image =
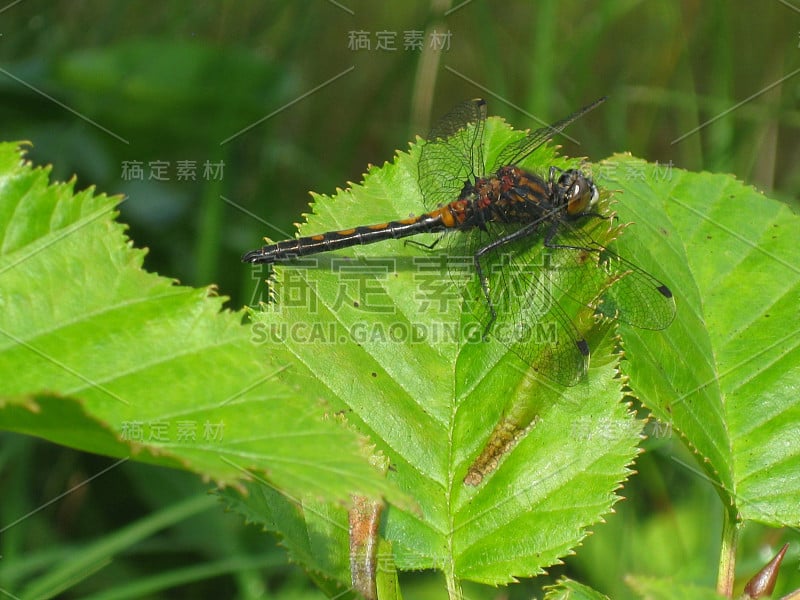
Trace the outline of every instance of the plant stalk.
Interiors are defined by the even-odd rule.
[[[732,508],[724,511],[724,515],[717,585],[716,587],[717,593],[727,598],[733,598],[733,590],[735,578],[736,550],[737,550],[739,530],[736,510]]]
[[[455,575],[452,569],[447,568],[445,571],[446,582],[448,595],[448,600],[463,600],[463,593],[458,579]]]

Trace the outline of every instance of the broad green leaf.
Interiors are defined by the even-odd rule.
[[[392,544],[398,569],[436,568],[456,583],[461,578],[498,585],[539,573],[570,552],[617,499],[615,491],[628,475],[642,428],[622,402],[622,381],[615,378],[614,336],[609,322],[592,326],[586,311],[573,313],[585,331],[593,353],[588,378],[569,388],[536,378],[529,366],[495,340],[465,340],[458,332],[475,317],[462,312],[458,289],[453,292],[441,271],[425,271],[435,253],[401,241],[389,241],[318,256],[276,268],[269,295],[275,301],[253,314],[254,326],[269,353],[286,364],[285,378],[326,399],[372,440],[377,450],[389,460],[388,478],[416,501],[415,509],[388,507],[383,534]],[[306,235],[400,218],[423,211],[415,172],[420,147],[415,145],[409,154],[400,153],[394,164],[370,169],[363,184],[341,192],[333,199],[319,196],[300,233]],[[487,123],[487,154],[497,153],[516,134],[496,119]],[[299,558],[308,532],[277,526],[287,544]],[[552,148],[544,147],[530,159],[529,167],[576,164],[554,157]],[[338,565],[346,565],[347,548],[341,534],[324,556],[339,554]],[[343,566],[326,573],[346,584]],[[337,529],[344,532],[346,515],[341,514]],[[433,243],[435,236],[422,236],[421,243]],[[324,569],[319,558],[310,567]],[[647,332],[654,340],[662,333]],[[649,243],[657,253],[659,243]]]
[[[37,169],[22,161],[16,145],[2,144],[0,156],[0,428],[30,434],[87,451],[191,470],[222,484],[241,485],[254,470],[291,495],[346,499],[354,490],[373,495],[387,488],[378,471],[368,464],[357,435],[332,419],[324,420],[325,405],[317,398],[310,398],[283,381],[282,368],[259,351],[250,328],[241,324],[242,314],[221,310],[223,300],[210,289],[192,289],[140,269],[145,252],[132,248],[122,225],[114,221],[114,207],[120,199],[94,195],[91,189],[74,194],[74,182],[48,185],[48,169]]]
[[[786,207],[728,176],[705,173],[694,174],[679,169],[654,165],[626,156],[617,156],[603,164],[609,186],[622,190],[619,211],[624,221],[636,221],[637,233],[645,229],[664,230],[663,243],[667,251],[658,267],[677,296],[679,316],[666,334],[655,339],[631,328],[623,328],[626,351],[649,360],[625,363],[635,389],[659,419],[669,423],[700,456],[704,475],[717,485],[725,506],[731,506],[744,518],[775,525],[800,525],[800,511],[796,491],[800,486],[800,379],[800,342],[798,312],[800,304],[800,248],[797,243],[800,219]],[[635,249],[638,236],[622,235],[619,243]]]

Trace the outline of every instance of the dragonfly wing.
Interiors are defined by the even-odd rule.
[[[520,162],[537,148],[560,133],[573,122],[606,100],[606,97],[602,97],[552,125],[532,131],[524,137],[507,145],[499,154],[496,159],[487,171],[489,173],[494,173],[498,168],[509,165],[514,165]]]
[[[669,288],[649,273],[594,240],[589,230],[604,225],[604,221],[595,217],[585,217],[596,222],[591,225],[587,223],[574,225],[567,222],[562,222],[556,235],[550,240],[550,244],[555,246],[554,251],[565,256],[563,268],[565,272],[564,281],[585,280],[585,285],[570,287],[570,294],[578,303],[593,306],[598,313],[641,329],[661,330],[669,326],[676,314],[675,301]],[[587,263],[591,263],[593,268],[585,268]]]
[[[671,324],[676,314],[675,300],[669,288],[647,272],[609,250],[605,250],[600,256],[600,265],[602,269],[613,276],[615,281],[601,296],[598,311],[607,316],[642,329],[653,330],[663,330]]]
[[[485,169],[483,154],[483,139],[486,114],[486,102],[480,98],[463,102],[456,106],[435,124],[422,148],[419,163],[419,183],[427,208],[432,209],[457,199],[466,181],[473,181],[478,176],[483,176]]]
[[[588,349],[582,335],[574,324],[580,306],[567,307],[558,300],[559,288],[555,280],[561,275],[544,262],[541,243],[531,244],[530,235],[499,246],[481,256],[481,269],[488,282],[489,302],[474,271],[472,279],[466,285],[466,299],[469,310],[484,325],[492,323],[488,333],[507,347],[535,370],[556,382],[566,386],[576,385],[588,368]],[[463,251],[473,255],[490,241],[508,236],[520,227],[506,224],[488,223],[485,233],[477,230],[468,234],[469,244]]]

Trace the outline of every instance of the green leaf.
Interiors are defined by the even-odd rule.
[[[91,189],[74,194],[74,182],[48,185],[48,169],[35,169],[23,161],[15,144],[2,144],[0,152],[0,428],[29,434],[88,451],[190,470],[223,484],[240,485],[256,471],[290,494],[344,500],[355,490],[374,496],[388,489],[379,472],[368,464],[360,437],[333,419],[323,420],[324,405],[300,393],[283,379],[282,369],[253,343],[251,328],[241,325],[242,314],[220,310],[225,298],[216,297],[212,289],[192,289],[140,269],[145,252],[132,248],[121,225],[113,220],[118,199],[94,195]]]
[[[458,334],[474,316],[462,312],[458,294],[439,284],[446,275],[429,271],[432,253],[398,240],[313,257],[276,268],[269,294],[276,301],[253,313],[254,327],[270,353],[286,363],[286,381],[296,381],[309,394],[324,397],[370,439],[390,463],[388,478],[416,501],[415,509],[389,506],[382,533],[392,544],[398,569],[440,568],[455,586],[460,578],[499,585],[537,574],[568,554],[618,498],[614,492],[628,475],[642,427],[623,402],[622,381],[614,378],[616,364],[611,323],[601,323],[586,332],[593,354],[587,381],[568,388],[535,377],[529,366],[495,339],[467,341]],[[363,184],[339,192],[334,199],[319,196],[300,233],[307,235],[418,214],[423,210],[417,184],[418,145],[408,154],[400,153],[393,164],[370,169]],[[495,153],[518,134],[495,119],[487,122],[487,153]],[[577,164],[555,157],[552,148],[543,147],[530,160],[529,166]],[[287,546],[300,548],[308,532],[277,526]],[[345,565],[347,548],[341,535],[325,555],[340,553],[338,564]],[[585,313],[574,313],[588,327],[591,323]],[[422,294],[426,285],[437,290],[433,295]],[[435,236],[422,236],[421,243],[434,242]],[[339,517],[339,532],[347,521]]]
[[[608,600],[608,596],[602,594],[590,588],[575,581],[565,578],[561,578],[557,584],[547,589],[545,600]]]
[[[670,424],[700,456],[704,476],[716,484],[724,505],[732,507],[742,518],[779,526],[800,524],[800,511],[795,492],[800,486],[800,384],[800,337],[797,330],[800,301],[800,249],[797,244],[800,221],[787,207],[728,176],[705,173],[696,174],[619,155],[603,164],[609,185],[622,190],[619,212],[624,220],[636,222],[637,236],[622,235],[619,244],[635,248],[640,230],[663,231],[663,244],[668,250],[660,264],[643,264],[646,268],[659,267],[677,296],[678,319],[663,335],[655,338],[632,328],[623,328],[626,350],[638,360],[624,363],[634,388],[658,418]]]
[[[383,533],[392,543],[400,569],[440,568],[452,582],[462,578],[497,584],[536,574],[569,552],[615,500],[613,491],[625,477],[641,429],[621,404],[607,322],[586,334],[593,352],[589,378],[571,389],[532,379],[530,368],[494,340],[467,343],[457,332],[473,318],[456,302],[435,304],[420,290],[426,284],[447,295],[449,287],[420,277],[420,249],[398,240],[323,255],[276,269],[271,291],[276,302],[254,316],[254,325],[272,351],[287,363],[287,374],[340,408],[391,462],[389,478],[418,501],[418,512],[390,507]],[[766,467],[784,460],[788,477],[795,478],[796,441],[782,434],[796,426],[797,350],[791,318],[797,303],[797,252],[785,234],[795,222],[787,210],[726,177],[689,173],[620,155],[596,167],[598,183],[616,191],[614,207],[622,223],[635,222],[616,242],[616,250],[667,283],[677,298],[679,316],[666,331],[647,331],[623,325],[624,370],[634,391],[699,454],[706,476],[717,482],[725,505],[734,505],[744,517],[774,522],[797,522],[796,506],[787,501],[791,488],[770,477]],[[394,164],[371,169],[363,182],[330,198],[319,196],[300,233],[308,235],[417,214],[424,210],[417,187],[418,146],[399,156]],[[515,135],[492,119],[487,124],[486,154],[497,153]],[[725,388],[742,359],[765,387]],[[781,451],[756,443],[745,423],[764,423],[763,437],[772,429]],[[570,164],[543,147],[529,161],[530,168]],[[710,227],[742,242],[736,255],[728,245],[717,249]],[[781,280],[759,273],[777,264],[788,270]],[[762,469],[738,474],[736,467],[745,461]],[[754,307],[772,320],[763,325]],[[722,210],[725,219],[708,215]]]
[[[248,522],[258,524],[268,530],[281,533],[281,543],[287,550],[292,561],[302,565],[311,578],[329,597],[347,599],[356,597],[350,590],[348,527],[348,515],[345,507],[309,500],[299,501],[282,493],[273,486],[250,484],[248,488],[249,494],[239,494],[229,490],[220,490],[220,494],[228,503],[230,508],[244,515]]]

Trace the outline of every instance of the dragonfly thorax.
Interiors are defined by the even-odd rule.
[[[514,166],[501,167],[492,177],[477,178],[473,185],[465,186],[460,198],[469,203],[469,210],[471,218],[467,220],[466,226],[479,226],[485,222],[528,223],[554,213],[552,186],[544,178]]]

